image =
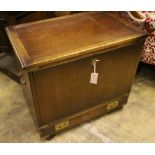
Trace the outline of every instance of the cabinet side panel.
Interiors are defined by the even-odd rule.
[[[38,108],[37,104],[38,106],[37,101],[37,96],[36,98],[33,82],[33,76],[31,72],[23,71],[21,73],[21,78],[20,78],[23,89],[24,95],[26,99],[27,103],[28,106],[31,114],[33,118],[35,124],[38,128],[40,125],[40,120],[39,115],[37,109],[38,109],[37,106]]]

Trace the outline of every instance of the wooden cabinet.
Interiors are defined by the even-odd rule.
[[[99,116],[109,112],[123,107],[123,105],[127,103],[128,98],[134,78],[142,47],[146,35],[141,31],[134,27],[125,23],[114,14],[116,13],[96,12],[89,12],[87,13],[80,13],[68,16],[50,19],[24,24],[13,26],[6,29],[8,35],[17,57],[21,65],[21,81],[26,99],[36,124],[41,136],[45,138],[51,136]]]

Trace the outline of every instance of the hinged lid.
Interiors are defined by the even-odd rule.
[[[7,28],[6,30],[15,52],[21,64],[23,69],[32,69],[43,65],[55,63],[62,61],[70,60],[77,57],[90,55],[91,54],[96,54],[100,50],[104,51],[107,49],[115,47],[115,48],[123,46],[132,42],[132,43],[136,41],[141,37],[145,36],[144,32],[143,32],[132,26],[122,22],[122,20],[112,15],[116,13],[98,12],[89,12],[85,13],[80,13],[72,15],[61,17],[44,20],[23,24],[18,25]]]

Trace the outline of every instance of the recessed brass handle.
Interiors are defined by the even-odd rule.
[[[69,120],[68,120],[66,121],[65,121],[55,125],[55,131],[58,131],[68,127],[70,124],[69,125]]]
[[[107,110],[110,110],[116,108],[118,105],[118,101],[114,101],[110,103],[107,105]]]

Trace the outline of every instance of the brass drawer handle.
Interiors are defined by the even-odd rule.
[[[110,110],[116,108],[118,105],[118,101],[114,101],[110,103],[107,105],[107,110]]]

